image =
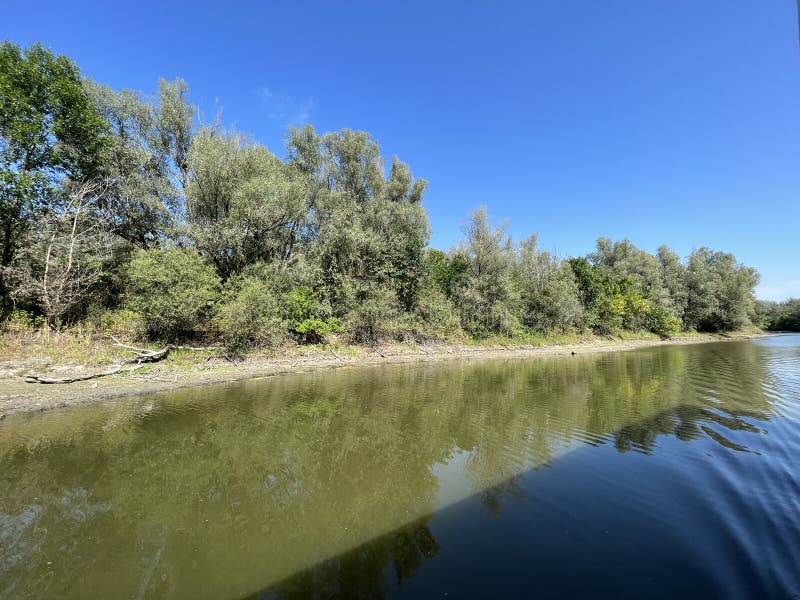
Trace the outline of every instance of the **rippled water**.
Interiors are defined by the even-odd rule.
[[[800,598],[800,336],[778,336],[756,341],[661,347],[621,353],[543,359],[367,368],[279,377],[8,419],[0,423],[0,598],[140,598],[473,597],[607,597]]]

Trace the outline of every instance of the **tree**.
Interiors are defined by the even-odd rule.
[[[111,134],[102,156],[102,172],[108,183],[107,196],[116,206],[116,233],[135,247],[146,249],[158,245],[173,225],[173,217],[180,209],[182,190],[176,187],[177,178],[171,167],[169,148],[164,142],[160,120],[160,107],[151,105],[136,92],[128,90],[117,91],[87,79],[86,87],[100,114],[106,119]]]
[[[228,289],[216,315],[216,323],[226,348],[230,352],[238,354],[254,348],[275,348],[286,338],[286,325],[281,318],[277,297],[268,282],[260,278],[252,277],[244,277]]]
[[[12,283],[8,281],[8,268],[14,260],[22,239],[61,180],[66,176],[77,182],[89,180],[98,174],[100,159],[106,139],[106,123],[96,111],[85,90],[78,69],[71,60],[63,56],[56,56],[37,43],[24,51],[9,41],[0,44],[0,313],[7,314],[10,308],[9,297]]]
[[[92,289],[108,271],[112,256],[114,244],[112,211],[104,203],[104,185],[89,181],[62,195],[54,196],[57,201],[45,212],[38,231],[28,233],[26,245],[18,254],[12,268],[17,282],[15,296],[29,299],[41,306],[49,326],[56,330],[69,313],[86,302]]]
[[[688,299],[688,291],[686,285],[686,269],[677,254],[672,251],[668,246],[663,245],[658,248],[657,255],[662,283],[668,292],[671,303],[670,307],[673,313],[679,318],[683,320],[687,305]]]
[[[158,83],[158,103],[156,109],[156,125],[161,141],[161,150],[169,157],[171,170],[174,176],[180,183],[180,188],[186,196],[189,174],[189,154],[195,132],[193,124],[193,116],[196,110],[194,106],[187,101],[189,90],[188,86],[184,80],[177,78],[171,82],[161,78]]]
[[[461,255],[469,267],[468,276],[457,292],[457,303],[461,312],[462,324],[467,331],[476,335],[485,335],[491,333],[513,334],[519,327],[518,312],[520,297],[514,277],[514,254],[511,239],[507,235],[504,227],[490,228],[486,207],[482,206],[474,211],[471,219],[465,228],[466,241],[454,252]]]
[[[387,180],[379,146],[367,133],[344,130],[318,136],[310,126],[290,131],[287,145],[289,166],[305,176],[308,182],[307,207],[308,220],[302,236],[307,242],[307,252],[319,269],[319,284],[327,298],[343,314],[373,296],[377,286],[388,287],[403,309],[412,310],[416,303],[419,283],[423,273],[423,252],[429,236],[427,216],[421,202],[428,182],[414,178],[407,165],[395,157]],[[375,299],[379,305],[386,299]]]
[[[193,140],[188,159],[189,170],[187,187],[188,233],[198,250],[212,262],[223,280],[258,262],[289,261],[306,214],[306,181],[263,146],[250,142],[243,135],[205,126],[200,130]]]
[[[686,279],[688,295],[684,322],[687,327],[703,331],[736,330],[749,324],[754,305],[754,289],[759,280],[758,272],[737,262],[733,254],[713,251],[704,247],[691,253],[688,263]]]
[[[653,301],[663,307],[668,308],[672,304],[668,290],[664,287],[657,258],[647,252],[636,247],[627,239],[618,242],[614,242],[608,238],[599,238],[597,242],[596,251],[590,255],[590,260],[596,265],[603,269],[607,269],[616,280],[627,279],[632,287],[640,292],[644,297]]]
[[[574,274],[567,263],[563,262],[546,252],[540,252],[537,248],[537,236],[534,234],[520,244],[516,267],[516,277],[520,284],[523,310],[523,323],[530,328],[541,332],[558,331],[565,332],[571,329],[581,329],[584,310],[579,298],[579,290]]]
[[[774,331],[800,331],[800,299],[796,298],[790,298],[783,302],[776,302],[758,301],[757,313],[760,317],[762,326]]]

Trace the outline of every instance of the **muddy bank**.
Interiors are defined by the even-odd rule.
[[[574,344],[506,347],[456,346],[446,345],[421,347],[391,346],[374,349],[359,347],[336,351],[332,349],[316,349],[312,352],[293,350],[274,357],[253,356],[236,363],[217,357],[198,357],[188,364],[184,361],[167,361],[155,364],[145,372],[141,371],[68,384],[47,385],[26,383],[24,377],[30,370],[30,364],[12,360],[3,361],[0,365],[0,420],[9,414],[40,411],[180,388],[299,372],[383,364],[397,364],[429,361],[519,359],[549,356],[621,351],[652,346],[702,343],[716,341],[729,341],[761,337],[769,334],[737,334],[733,335],[696,335],[665,340],[649,339],[619,341],[603,339],[593,339]],[[73,372],[92,372],[100,369],[85,367],[70,367]]]

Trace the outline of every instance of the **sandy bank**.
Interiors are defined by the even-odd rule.
[[[592,339],[573,344],[505,347],[499,346],[462,346],[442,345],[421,347],[399,346],[386,346],[376,349],[357,347],[338,350],[319,348],[311,352],[296,350],[287,351],[277,356],[253,356],[234,364],[223,358],[213,357],[198,357],[192,362],[170,360],[156,364],[144,371],[67,384],[49,385],[24,383],[24,375],[31,370],[30,365],[20,361],[8,360],[0,362],[0,419],[14,413],[43,411],[59,407],[82,405],[99,401],[194,386],[290,373],[381,364],[397,364],[429,361],[519,359],[563,355],[623,351],[652,346],[689,344],[722,341],[730,341],[760,337],[768,334],[737,334],[733,335],[695,335],[664,340],[653,339],[625,340]],[[103,369],[70,366],[71,372],[95,372]],[[50,372],[59,372],[58,367],[51,367]]]

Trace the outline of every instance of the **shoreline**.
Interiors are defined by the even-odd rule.
[[[679,336],[665,340],[647,337],[628,340],[594,338],[574,343],[550,344],[539,346],[482,346],[461,345],[411,346],[349,347],[337,354],[330,346],[327,350],[316,348],[311,353],[293,349],[276,356],[251,356],[234,365],[224,359],[210,357],[187,366],[169,361],[154,364],[147,372],[123,374],[67,384],[27,384],[12,365],[0,378],[0,421],[9,415],[41,412],[59,408],[87,405],[105,401],[211,384],[271,377],[287,374],[346,368],[464,360],[471,361],[531,358],[628,351],[646,347],[746,340],[771,336],[773,332],[758,333],[702,334]]]

